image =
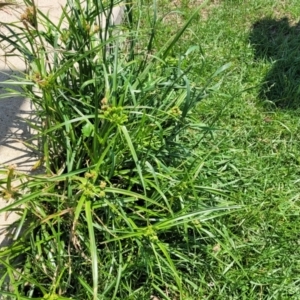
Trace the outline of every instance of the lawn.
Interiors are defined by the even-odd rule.
[[[181,299],[185,300],[224,299],[300,299],[300,220],[300,117],[300,6],[297,0],[251,0],[173,1],[161,0],[152,2],[135,1],[127,6],[129,13],[126,23],[124,46],[108,55],[106,41],[91,38],[99,29],[94,27],[95,16],[82,9],[79,1],[73,1],[78,9],[71,12],[81,20],[81,27],[70,17],[70,33],[48,23],[49,32],[24,30],[24,36],[33,43],[28,46],[17,36],[0,38],[5,41],[21,43],[19,51],[28,57],[28,52],[38,53],[36,60],[29,58],[28,81],[20,80],[24,86],[24,94],[32,99],[43,122],[39,135],[46,176],[28,176],[9,173],[10,179],[24,177],[24,183],[15,194],[16,202],[6,209],[24,205],[20,226],[25,232],[11,247],[2,251],[0,258],[7,271],[1,277],[9,276],[12,282],[11,291],[2,293],[13,299]],[[55,49],[65,50],[54,56],[32,42],[34,34]],[[16,272],[15,259],[22,254],[21,273]],[[102,10],[91,1],[87,1],[94,13]],[[47,65],[47,53],[53,61],[52,66]],[[54,32],[61,34],[60,39],[55,38]],[[82,49],[83,44],[91,47]]]
[[[197,116],[200,122],[213,125],[215,129],[213,135],[200,146],[205,160],[201,174],[204,184],[226,190],[233,202],[242,205],[243,209],[217,221],[217,228],[210,227],[217,241],[216,246],[207,247],[209,258],[205,259],[207,264],[203,269],[203,283],[201,296],[193,299],[299,299],[299,225],[299,178],[300,98],[299,90],[300,76],[299,53],[300,46],[299,31],[299,5],[297,1],[248,1],[211,1],[199,20],[195,21],[191,27],[193,38],[185,42],[196,43],[201,46],[204,65],[195,75],[197,80],[202,80],[223,64],[230,62],[231,67],[222,78],[222,84],[197,106]],[[187,3],[180,8],[187,12],[194,3]]]

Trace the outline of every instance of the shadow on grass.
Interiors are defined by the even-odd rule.
[[[288,108],[296,108],[300,107],[300,23],[294,24],[292,25],[286,17],[278,20],[269,18],[262,19],[253,24],[249,39],[254,51],[256,60],[266,60],[273,64],[270,71],[269,71],[264,79],[260,89],[260,99],[267,100],[274,102],[277,107]]]

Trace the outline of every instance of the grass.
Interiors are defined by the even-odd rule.
[[[135,43],[129,52],[115,53],[112,58],[118,57],[120,69],[102,52],[101,63],[108,68],[98,69],[84,54],[78,62],[81,67],[88,66],[106,81],[99,87],[97,98],[89,87],[88,68],[83,68],[79,75],[70,62],[70,57],[57,57],[54,66],[62,72],[50,78],[56,89],[41,87],[41,81],[35,82],[44,94],[44,99],[31,88],[32,80],[24,82],[24,92],[29,94],[37,106],[42,118],[51,115],[51,122],[40,129],[44,154],[52,153],[44,158],[49,177],[32,177],[25,187],[31,192],[19,197],[9,209],[23,203],[25,207],[20,227],[25,229],[24,239],[19,239],[11,248],[3,250],[1,256],[12,282],[16,299],[70,299],[171,299],[299,299],[299,183],[300,150],[298,144],[300,132],[298,89],[298,26],[299,6],[297,1],[211,1],[191,20],[191,13],[200,1],[182,1],[160,1],[154,6],[141,6],[133,10],[133,20],[140,20],[141,32],[136,27],[127,34]],[[14,257],[25,254],[26,263],[20,276],[12,276]],[[141,81],[146,92],[134,95]],[[105,114],[107,102],[118,108]],[[74,109],[62,100],[72,96]],[[170,46],[166,45],[164,37],[174,35]],[[72,92],[62,88],[62,82],[72,85]],[[80,42],[84,35],[79,34],[73,39]],[[187,21],[190,26],[177,34]],[[99,104],[104,112],[96,117]],[[45,68],[39,70],[39,75],[48,74]],[[101,41],[97,51],[104,48],[105,41]],[[146,61],[150,52],[155,60]],[[39,34],[49,43],[49,36]],[[11,192],[9,179],[5,188]],[[42,50],[38,62],[45,58]],[[146,44],[151,51],[143,53]],[[159,128],[149,129],[154,122]],[[119,98],[107,88],[123,96]],[[128,26],[137,26],[128,19]],[[35,221],[28,224],[28,216]],[[185,102],[189,93],[191,102]],[[145,71],[152,76],[144,77]],[[113,73],[104,73],[111,68]],[[10,179],[15,174],[10,170]],[[127,66],[126,59],[132,60]]]
[[[295,34],[297,28],[299,8],[295,1],[285,1],[281,3],[253,1],[222,1],[217,5],[212,5],[208,18],[192,27],[202,46],[208,73],[221,63],[232,62],[232,67],[219,90],[200,103],[197,110],[199,119],[206,123],[212,122],[220,130],[214,131],[214,138],[207,144],[213,152],[206,164],[205,184],[227,190],[237,202],[246,208],[242,212],[234,213],[220,221],[220,230],[214,234],[220,238],[220,250],[217,254],[217,263],[212,261],[209,265],[213,270],[204,272],[210,275],[211,284],[199,298],[216,299],[298,299],[299,295],[297,266],[299,253],[297,249],[299,225],[297,218],[299,211],[299,150],[298,146],[299,134],[299,98],[297,94],[299,83],[297,58],[298,38]]]

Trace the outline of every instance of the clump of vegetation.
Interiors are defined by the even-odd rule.
[[[41,154],[41,162],[47,174],[38,176],[28,175],[19,188],[24,191],[15,197],[15,202],[4,209],[8,210],[23,206],[14,244],[1,252],[1,262],[6,268],[1,278],[10,277],[11,292],[2,293],[23,299],[148,299],[155,297],[171,299],[183,299],[198,292],[201,271],[206,262],[203,249],[209,244],[209,221],[233,209],[226,195],[220,189],[203,185],[201,174],[204,157],[198,146],[202,140],[206,140],[211,128],[200,123],[192,110],[207,94],[209,85],[227,66],[221,68],[200,85],[195,84],[191,61],[200,51],[199,45],[190,45],[180,54],[172,50],[199,11],[195,11],[172,37],[158,47],[156,40],[161,38],[157,33],[162,21],[158,16],[156,1],[149,5],[136,1],[126,4],[124,23],[117,27],[110,23],[112,12],[118,1],[89,0],[84,2],[77,0],[68,0],[58,23],[54,23],[31,1],[25,0],[27,7],[18,24],[1,24],[10,34],[1,34],[1,42],[5,43],[24,59],[27,67],[26,78],[16,78],[7,84],[22,86],[21,95],[30,98],[35,106],[39,124],[31,124],[37,132]],[[21,270],[16,270],[15,257],[22,257]]]

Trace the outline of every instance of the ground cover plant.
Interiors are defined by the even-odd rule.
[[[11,180],[21,177],[28,192],[22,196],[17,194],[15,203],[7,207],[7,211],[24,205],[19,230],[22,234],[11,247],[1,252],[1,263],[7,268],[2,280],[8,275],[12,281],[10,297],[24,299],[140,299],[299,299],[299,147],[298,66],[297,62],[299,6],[295,0],[277,1],[208,1],[206,6],[195,12],[202,1],[181,1],[137,2],[128,6],[126,20],[120,29],[123,37],[113,38],[110,26],[103,30],[112,37],[104,39],[96,19],[102,9],[92,5],[95,1],[88,2],[89,9],[74,1],[68,11],[70,30],[64,31],[63,23],[57,26],[41,15],[36,23],[34,10],[28,10],[23,19],[31,30],[21,27],[22,35],[1,36],[24,54],[29,64],[27,80],[22,79],[23,91],[35,102],[42,124],[38,129],[47,176],[27,177],[9,169],[9,180],[2,183],[8,194],[18,193],[11,188]],[[17,269],[15,260],[21,253],[26,260],[25,268]],[[173,36],[167,44],[165,37]],[[32,43],[24,44],[24,37]]]

